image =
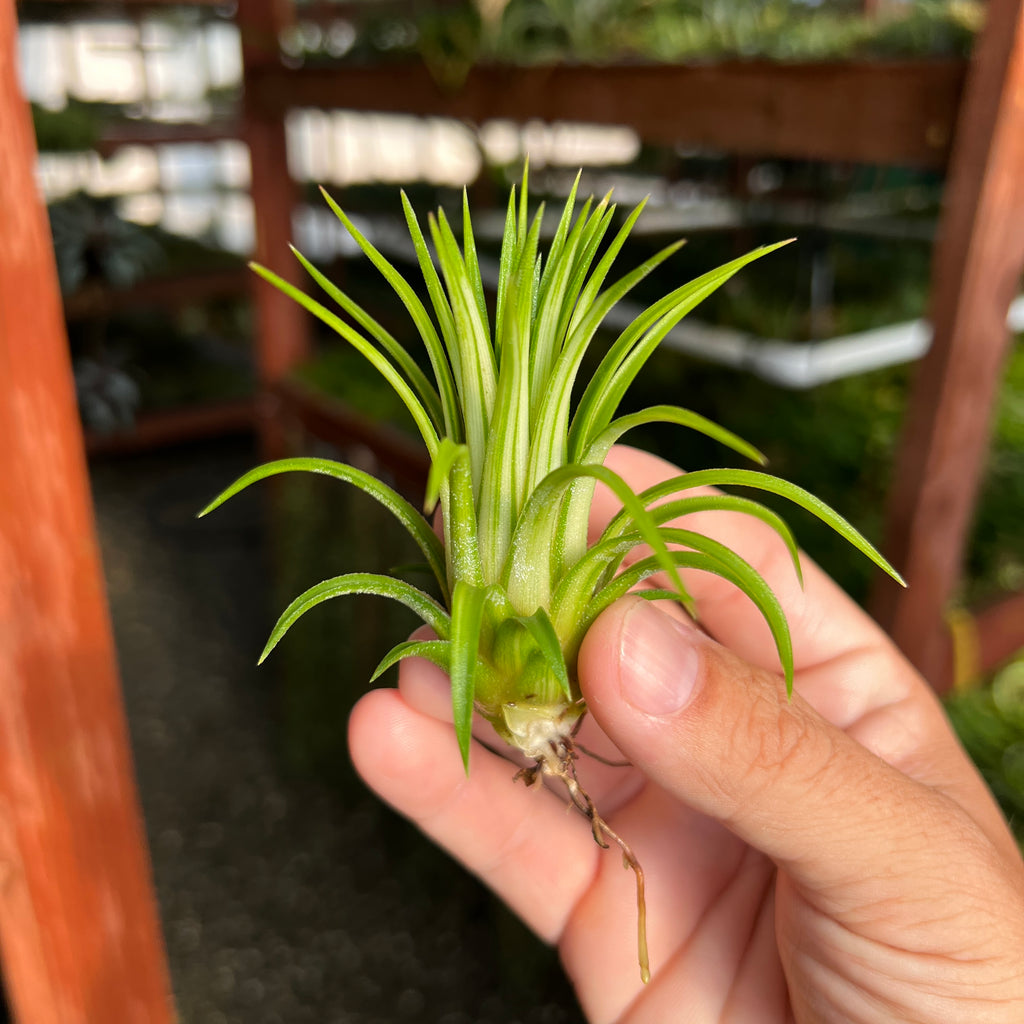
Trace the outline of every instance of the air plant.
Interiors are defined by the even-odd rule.
[[[638,204],[606,244],[616,211],[608,196],[577,205],[577,177],[545,257],[538,246],[544,207],[529,218],[526,172],[518,195],[513,187],[507,208],[493,321],[489,314],[465,195],[461,246],[442,209],[428,220],[437,266],[416,215],[403,192],[404,213],[432,309],[428,310],[408,283],[325,192],[326,201],[408,310],[427,350],[433,381],[392,334],[296,251],[300,262],[346,319],[258,264],[253,269],[329,326],[370,361],[402,398],[430,454],[425,513],[440,506],[441,540],[425,517],[386,484],[351,466],[319,458],[289,458],[258,467],[237,480],[203,510],[203,516],[256,480],[299,469],[324,474],[356,485],[390,511],[408,529],[437,581],[437,598],[401,579],[362,571],[339,576],[309,588],[288,606],[272,630],[261,663],[299,617],[326,599],[357,593],[389,597],[411,608],[432,628],[435,638],[401,642],[382,659],[373,679],[407,656],[425,657],[449,674],[456,741],[468,772],[473,715],[477,711],[527,762],[517,776],[532,782],[543,776],[566,786],[572,804],[586,816],[598,844],[617,843],[637,880],[639,961],[644,981],[649,977],[642,870],[629,845],[605,823],[577,779],[575,735],[586,712],[577,677],[577,657],[585,633],[604,608],[650,577],[661,574],[661,586],[639,590],[643,598],[674,598],[696,614],[679,570],[712,572],[740,588],[758,607],[774,637],[788,692],[794,675],[791,640],[783,609],[763,578],[737,554],[710,537],[669,523],[693,511],[728,510],[755,516],[777,531],[800,575],[798,548],[788,527],[775,512],[747,497],[705,490],[736,485],[782,496],[810,511],[897,579],[895,571],[852,526],[809,492],[755,469],[707,469],[680,476],[637,494],[603,463],[612,445],[633,427],[660,421],[699,431],[762,465],[765,459],[751,444],[694,412],[667,404],[616,417],[621,399],[662,339],[682,317],[744,266],[786,243],[762,247],[669,292],[624,329],[608,348],[573,410],[571,398],[583,358],[610,309],[683,243],[672,244],[609,284],[614,263],[643,209]],[[588,514],[598,482],[611,489],[623,506],[594,544],[588,546]],[[626,567],[626,555],[646,545],[647,552]]]

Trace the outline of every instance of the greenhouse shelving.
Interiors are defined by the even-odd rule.
[[[250,283],[240,259],[230,267],[212,266],[201,272],[193,269],[154,270],[125,287],[94,279],[63,298],[68,325],[151,308],[172,313],[188,305],[235,298],[245,301]],[[139,117],[129,104],[95,103],[94,107],[110,107],[97,114],[97,129],[82,151],[91,151],[105,160],[116,156],[122,149],[141,147],[155,151],[185,144],[203,144],[242,140],[241,124],[215,105],[208,120],[176,121]],[[238,427],[242,409],[247,407],[249,427],[254,421],[254,401],[240,402],[233,396],[207,399],[207,406],[152,410],[146,407],[131,417],[129,426],[87,431],[86,444],[90,453],[140,450],[148,444],[173,444],[195,437],[200,424],[206,424],[211,433],[234,432]],[[58,0],[30,1],[16,5],[20,24],[80,24],[108,19],[132,21],[139,25],[154,14],[178,19],[186,8],[189,23],[223,19],[223,7],[205,3],[129,3],[117,6]],[[91,104],[79,101],[86,110]]]
[[[960,59],[775,64],[767,61],[727,61],[703,65],[639,65],[522,67],[478,67],[471,70],[459,91],[445,90],[422,64],[289,68],[259,64],[247,72],[247,94],[261,113],[282,116],[293,107],[343,108],[454,117],[480,123],[488,119],[567,121],[630,125],[644,141],[671,144],[683,142],[729,153],[942,168],[947,163],[967,67]]]

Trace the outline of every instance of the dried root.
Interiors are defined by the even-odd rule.
[[[609,840],[619,848],[622,854],[624,867],[632,869],[636,881],[637,903],[638,960],[642,983],[647,984],[650,979],[649,959],[647,946],[645,884],[643,869],[629,844],[611,828],[598,812],[591,798],[579,783],[576,771],[577,748],[590,755],[570,735],[556,743],[551,743],[549,752],[533,764],[517,772],[514,778],[523,780],[528,786],[536,783],[542,774],[558,780],[566,787],[572,804],[589,822],[595,842],[604,849],[609,849]],[[603,763],[624,765],[628,762],[610,762],[598,757]]]

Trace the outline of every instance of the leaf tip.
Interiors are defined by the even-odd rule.
[[[471,733],[470,722],[466,720],[464,729],[460,724],[456,724],[456,731],[459,750],[465,774],[468,778],[470,771],[470,759]]]

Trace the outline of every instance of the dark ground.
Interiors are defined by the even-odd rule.
[[[286,681],[254,666],[274,613],[262,499],[244,496],[198,524],[193,515],[214,493],[257,460],[249,442],[236,441],[96,463],[91,473],[130,728],[177,1003],[183,1024],[380,1024],[413,1020],[453,1024],[568,1024],[581,1018],[554,959],[476,884],[354,782],[342,784],[296,768],[281,734]]]

